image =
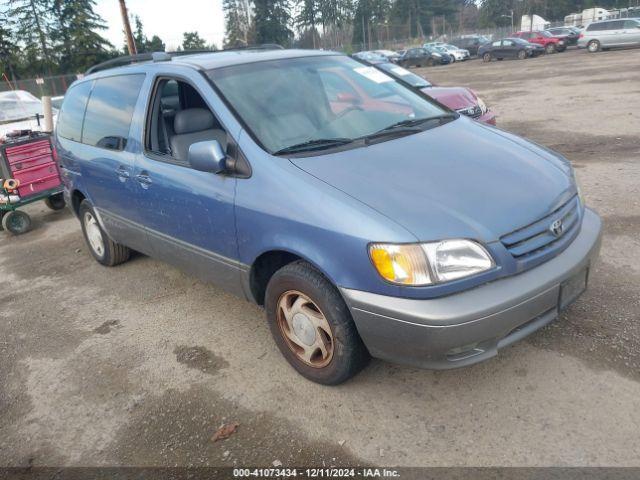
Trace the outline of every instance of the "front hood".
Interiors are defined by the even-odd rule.
[[[477,105],[477,100],[474,94],[469,89],[462,87],[428,87],[421,90],[427,95],[453,110],[465,109]]]
[[[422,242],[446,238],[474,238],[489,243],[507,233],[529,224],[554,210],[576,193],[569,163],[547,150],[508,133],[462,117],[446,125],[413,135],[365,147],[319,156],[290,159],[299,168],[357,199],[403,226]]]

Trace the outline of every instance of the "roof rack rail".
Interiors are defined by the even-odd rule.
[[[275,44],[262,44],[260,45],[251,45],[234,47],[221,50],[185,50],[169,52],[162,52],[144,53],[132,55],[126,55],[111,59],[93,66],[86,71],[85,75],[108,69],[140,62],[157,62],[170,61],[173,57],[196,54],[222,52],[226,51],[263,50],[271,50],[284,49],[281,45]]]
[[[252,50],[275,50],[284,49],[284,47],[278,44],[270,43],[265,44],[251,45],[242,46],[238,46],[229,48],[226,48],[222,51]]]
[[[152,53],[143,53],[139,54],[122,56],[105,61],[91,67],[84,73],[86,75],[118,66],[132,64],[132,63],[153,61],[154,62],[168,61],[171,60],[171,55],[165,52],[154,52]]]

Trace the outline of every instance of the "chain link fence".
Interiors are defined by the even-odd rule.
[[[69,86],[77,79],[81,77],[81,74],[69,74],[65,75],[30,79],[20,79],[8,81],[3,77],[3,81],[0,82],[0,92],[14,90],[24,90],[29,92],[39,98],[45,95],[54,97],[64,95]]]

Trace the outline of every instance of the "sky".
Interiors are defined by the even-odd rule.
[[[187,31],[196,31],[209,43],[215,43],[220,49],[224,35],[224,23],[222,7],[222,0],[127,0],[126,4],[131,15],[137,15],[141,18],[145,34],[150,38],[154,35],[158,35],[165,43],[168,51],[175,50],[182,42],[182,34]],[[102,17],[109,28],[104,35],[115,47],[123,47],[124,41],[123,28],[118,0],[97,0],[96,12]],[[132,24],[132,29],[136,27]]]

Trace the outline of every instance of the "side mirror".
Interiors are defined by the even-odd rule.
[[[211,140],[192,144],[189,148],[188,155],[188,162],[193,169],[200,171],[218,174],[226,171],[226,161],[227,157],[220,144],[217,140]]]

